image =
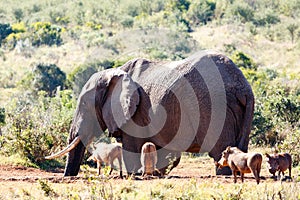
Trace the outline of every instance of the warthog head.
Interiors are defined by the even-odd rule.
[[[228,166],[228,158],[231,153],[233,153],[230,146],[228,147],[222,152],[222,156],[220,160],[219,161],[215,163],[217,167],[221,168],[227,166]]]
[[[268,167],[270,173],[274,175],[275,175],[276,171],[280,170],[279,169],[279,159],[277,155],[270,155],[267,153],[266,152],[267,161],[266,159]]]

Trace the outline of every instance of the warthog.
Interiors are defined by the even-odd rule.
[[[154,175],[155,172],[158,172],[157,168],[156,170],[157,158],[157,153],[156,148],[154,144],[150,142],[146,142],[142,147],[140,160],[142,165],[141,169],[142,173],[142,176],[147,175]]]
[[[95,149],[92,154],[88,159],[88,161],[91,160],[97,162],[98,174],[99,175],[100,175],[101,165],[103,162],[106,166],[110,165],[111,169],[110,170],[109,175],[111,175],[113,168],[113,163],[115,159],[118,159],[119,166],[120,172],[120,176],[122,179],[122,147],[118,144],[113,144],[115,143],[110,144],[102,143],[98,143],[95,145]]]
[[[260,181],[260,173],[262,161],[262,155],[259,153],[245,153],[236,147],[232,147],[228,146],[222,153],[222,155],[221,159],[215,164],[219,167],[229,166],[231,169],[233,173],[234,177],[234,183],[238,182],[237,181],[237,173],[240,172],[242,182],[244,182],[244,174],[247,173],[253,173],[257,183],[258,185]]]
[[[289,177],[291,177],[292,159],[291,155],[288,153],[279,153],[271,154],[266,153],[268,168],[270,173],[275,177],[275,176],[276,171],[280,171],[278,173],[278,176],[280,176],[281,171],[284,177],[284,170],[285,172],[288,168],[289,170]]]

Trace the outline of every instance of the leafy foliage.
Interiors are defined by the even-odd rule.
[[[287,128],[288,133],[287,136],[283,142],[278,147],[279,150],[285,152],[289,152],[292,156],[293,166],[296,166],[300,164],[300,153],[299,155],[300,149],[299,141],[300,139],[300,131],[299,127],[296,129],[291,129]]]
[[[31,77],[32,77],[33,90],[37,92],[40,91],[45,91],[49,96],[53,96],[57,87],[61,87],[61,89],[63,89],[65,84],[66,78],[66,74],[58,67],[54,64],[38,64],[33,71],[32,75],[28,77]],[[29,79],[31,82],[30,78]]]
[[[257,65],[254,62],[248,55],[244,53],[239,51],[235,51],[231,57],[233,62],[239,67],[247,68],[256,70],[257,69]]]
[[[216,8],[216,2],[209,0],[203,0],[199,1],[191,1],[187,14],[187,17],[191,24],[196,25],[200,24],[201,23],[205,24],[209,21],[211,21],[214,16],[214,12]]]
[[[238,4],[234,7],[233,8],[233,14],[238,17],[239,17],[242,22],[248,22],[253,20],[254,16],[254,10],[246,3],[240,3],[242,4]]]
[[[253,124],[253,129],[250,137],[253,144],[277,146],[283,144],[286,148],[289,140],[286,141],[287,138],[298,138],[300,141],[300,136],[297,131],[300,127],[300,108],[299,93],[300,89],[299,86],[290,84],[293,80],[299,77],[286,77],[273,70],[260,70],[256,71],[249,69],[243,69],[243,72],[251,84],[256,98],[254,117]],[[291,149],[292,152],[297,152]]]
[[[65,147],[69,128],[75,107],[75,103],[72,98],[71,91],[66,90],[58,93],[55,98],[44,97],[45,93],[40,93],[38,99],[33,99],[29,96],[25,95],[19,97],[11,103],[7,110],[7,116],[6,121],[4,142],[2,150],[7,154],[10,155],[17,153],[30,160],[30,162],[40,165],[44,165],[46,163],[43,156],[50,155],[50,149],[56,150]]]
[[[13,33],[13,31],[10,25],[11,24],[0,24],[0,48],[1,46],[2,40],[6,38],[9,34]]]
[[[32,33],[31,37],[32,43],[34,46],[47,45],[51,46],[54,45],[60,45],[62,44],[62,40],[61,35],[62,30],[59,26],[55,26],[53,25],[49,22],[37,22],[32,25]]]
[[[100,61],[92,63],[89,63],[79,66],[72,71],[68,76],[67,80],[68,82],[68,86],[73,89],[74,94],[78,97],[80,93],[82,88],[87,81],[91,76],[93,74],[104,69],[106,69],[118,66],[118,65],[122,65],[122,63],[117,63],[117,60],[116,62],[108,60],[103,60],[105,61]]]
[[[14,9],[13,12],[15,19],[19,22],[23,19],[24,15],[24,13],[22,9],[18,8],[16,9]]]

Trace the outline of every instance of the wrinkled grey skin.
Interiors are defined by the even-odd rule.
[[[97,136],[107,129],[112,136],[121,140],[123,145],[123,159],[128,173],[134,173],[141,168],[140,153],[142,146],[145,142],[152,142],[157,146],[158,160],[157,167],[164,175],[171,161],[171,169],[179,163],[181,152],[206,152],[217,161],[221,158],[222,151],[228,146],[236,146],[244,152],[248,150],[249,135],[253,116],[254,98],[251,88],[240,70],[225,56],[217,53],[203,52],[181,61],[166,63],[157,63],[142,59],[133,59],[117,69],[111,69],[102,71],[93,75],[83,88],[79,98],[77,108],[70,131],[69,144],[73,141],[75,137],[79,136],[81,142],[69,152],[64,175],[69,176],[77,175],[87,145]]]

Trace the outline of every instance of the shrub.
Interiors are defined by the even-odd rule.
[[[261,70],[255,71],[251,69],[241,69],[252,86],[253,91],[255,95],[255,106],[254,117],[252,125],[252,131],[250,135],[250,139],[253,144],[274,146],[285,142],[285,139],[292,133],[286,130],[299,128],[300,111],[299,90],[290,84],[283,84],[283,82],[289,82],[293,81],[273,70]]]
[[[187,13],[187,17],[191,24],[196,25],[202,23],[206,24],[209,20],[210,22],[214,16],[214,12],[216,8],[216,3],[210,0],[203,0],[199,1],[192,1],[190,5]]]
[[[256,70],[257,68],[256,62],[255,64],[251,57],[250,56],[240,51],[235,51],[231,57],[232,61],[239,67],[247,68]]]
[[[13,33],[12,26],[11,28],[10,24],[1,24],[0,22],[0,46],[1,48],[1,44],[4,39],[9,35],[12,33]]]
[[[103,60],[105,61],[96,61],[92,63],[83,64],[83,65],[77,67],[74,71],[69,74],[68,73],[67,81],[68,87],[72,88],[76,96],[78,96],[80,93],[82,88],[87,81],[91,76],[93,74],[104,69],[112,68],[113,67],[119,63],[117,62],[116,62],[108,60]]]
[[[134,21],[133,17],[128,17],[130,16],[126,17],[123,19],[122,18],[121,25],[125,28],[129,28],[133,27]]]
[[[5,135],[4,140],[4,145],[2,149],[6,154],[11,155],[17,153],[32,162],[40,166],[45,164],[44,155],[50,155],[51,150],[56,151],[61,148],[65,147],[68,135],[69,128],[72,118],[75,106],[75,102],[71,95],[71,91],[60,91],[54,98],[46,97],[44,91],[39,94],[38,98],[34,99],[31,95],[21,95],[19,96],[7,106],[7,112],[6,125],[3,134]]]
[[[102,25],[100,24],[94,23],[96,22],[88,21],[90,22],[86,22],[86,26],[89,27],[94,30],[98,30],[102,29]]]
[[[11,26],[14,33],[22,33],[26,31],[26,27],[24,22],[19,22],[21,23],[12,24],[12,26]]]
[[[17,42],[26,37],[23,33],[27,31],[26,30],[25,23],[21,22],[20,23],[12,24],[11,27],[11,32],[10,30],[9,35],[6,36],[2,43],[4,44],[6,48],[10,49],[14,49],[17,43]]]
[[[180,11],[181,12],[186,12],[188,10],[191,3],[191,2],[187,0],[184,0],[172,1],[173,0],[169,1],[168,2],[169,5],[168,5],[172,10],[176,10],[176,9]]]
[[[275,24],[279,22],[280,22],[280,18],[276,15],[272,13],[269,13],[264,16],[260,16],[254,19],[254,24],[259,26],[263,26],[271,24]]]
[[[67,14],[63,12],[51,11],[50,10],[49,17],[50,15],[51,22],[63,25],[67,25],[70,21],[70,18],[64,15]]]
[[[230,7],[231,10],[229,11],[232,16],[233,13],[234,17],[238,17],[239,20],[244,23],[247,22],[251,22],[253,20],[254,16],[254,12],[253,8],[246,3],[244,2],[240,2],[242,3],[236,3]]]
[[[300,123],[298,128],[287,128],[288,133],[284,141],[278,147],[280,151],[285,152],[289,152],[292,156],[293,162],[293,166],[295,166],[300,165],[300,156],[299,151],[300,153],[300,147],[299,143],[300,139]]]
[[[33,90],[36,92],[41,91],[45,91],[49,96],[53,96],[57,87],[61,87],[61,89],[63,89],[65,84],[66,78],[66,74],[58,67],[54,64],[38,64],[33,71]]]
[[[61,35],[62,30],[60,27],[52,25],[50,22],[37,22],[33,24],[32,25],[32,35],[30,36],[31,38],[32,43],[34,46],[47,45],[51,46],[54,45],[60,45],[62,44],[62,40]]]
[[[24,15],[24,13],[22,9],[18,8],[16,9],[14,9],[13,12],[14,16],[17,21],[18,22],[19,22],[23,19]]]
[[[159,34],[159,37],[155,37],[155,38],[148,41],[146,39],[144,46],[144,52],[149,55],[150,55],[150,58],[155,59],[162,59],[162,60],[166,59],[177,60],[185,58],[191,51],[196,49],[195,44],[196,44],[190,36],[185,32],[181,31],[165,30],[160,30],[154,29],[148,31],[154,34]]]
[[[37,64],[34,69],[33,72],[27,73],[24,77],[18,84],[19,87],[26,90],[28,90],[33,93],[31,94],[37,95],[39,91],[44,91],[49,96],[54,96],[56,91],[57,87],[60,87],[60,89],[64,89],[66,82],[66,74],[58,67],[54,64]]]

